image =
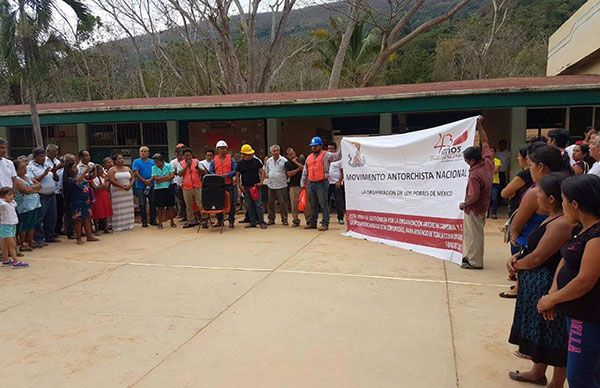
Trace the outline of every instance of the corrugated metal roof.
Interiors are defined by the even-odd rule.
[[[567,76],[524,78],[510,78],[397,85],[363,88],[293,92],[180,97],[148,98],[39,104],[38,109],[40,114],[136,110],[231,107],[312,104],[354,101],[403,99],[418,98],[430,96],[474,95],[523,92],[600,89],[600,75],[574,75]],[[14,106],[0,106],[0,116],[18,116],[30,114],[29,105],[18,105]]]

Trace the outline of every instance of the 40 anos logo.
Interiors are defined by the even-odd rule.
[[[438,139],[433,148],[437,151],[439,155],[451,155],[460,154],[462,151],[462,145],[468,138],[468,131],[464,131],[459,137],[453,138],[452,134],[447,133],[438,135]]]

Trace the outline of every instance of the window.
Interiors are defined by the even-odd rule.
[[[168,143],[167,124],[163,122],[161,123],[142,123],[142,129],[143,143],[146,145],[167,145]]]
[[[574,107],[570,109],[570,123],[569,128],[571,136],[577,139],[581,139],[586,129],[593,124],[593,107]]]
[[[141,145],[142,141],[141,142],[140,123],[122,123],[116,125],[117,129],[117,146],[132,146]]]
[[[32,149],[34,146],[34,139],[33,134],[32,127],[26,126],[28,127],[10,127],[10,142],[9,146],[12,148],[28,148]]]
[[[115,128],[114,124],[90,124],[88,127],[89,140],[90,146],[111,146],[115,145]]]

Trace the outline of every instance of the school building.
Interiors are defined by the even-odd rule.
[[[543,135],[551,128],[568,128],[574,140],[581,138],[586,127],[600,125],[600,75],[570,75],[566,76],[463,81],[336,90],[237,95],[206,96],[40,104],[38,108],[43,129],[44,142],[58,144],[64,152],[76,153],[80,149],[89,149],[95,162],[118,151],[134,159],[141,144],[149,146],[152,153],[159,152],[172,156],[177,143],[187,144],[198,155],[213,147],[220,138],[226,140],[235,154],[243,143],[250,143],[261,157],[267,154],[269,145],[278,144],[283,148],[290,146],[301,152],[307,152],[309,139],[317,135],[329,142],[342,136],[395,134],[423,129],[480,114],[485,116],[492,143],[505,138],[514,150],[529,138]],[[11,157],[29,153],[34,145],[29,106],[0,106],[0,136],[9,139]]]

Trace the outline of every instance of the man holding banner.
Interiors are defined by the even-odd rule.
[[[320,137],[313,137],[309,145],[311,147],[312,153],[306,158],[306,165],[303,171],[302,178],[302,186],[307,186],[307,194],[310,204],[311,214],[309,223],[304,229],[317,229],[319,207],[322,209],[323,215],[321,226],[318,231],[324,231],[328,230],[329,224],[329,212],[328,195],[329,189],[328,174],[330,163],[341,160],[341,149],[334,153],[328,152],[322,150],[323,142]]]
[[[345,188],[347,236],[386,244],[451,261],[460,265],[463,257],[463,232],[464,216],[459,204],[465,200],[465,188],[468,182],[469,168],[465,163],[463,152],[470,145],[474,144],[479,118],[472,117],[433,128],[394,135],[342,138],[343,171]],[[473,232],[467,239],[473,239]]]
[[[495,167],[488,138],[482,124],[484,118],[480,115],[477,119],[477,129],[479,133],[481,148],[473,146],[466,149],[463,154],[466,163],[470,166],[465,201],[458,206],[464,211],[464,233],[463,256],[461,267],[465,269],[483,269],[484,243],[484,229],[487,211],[490,203],[492,183]]]

